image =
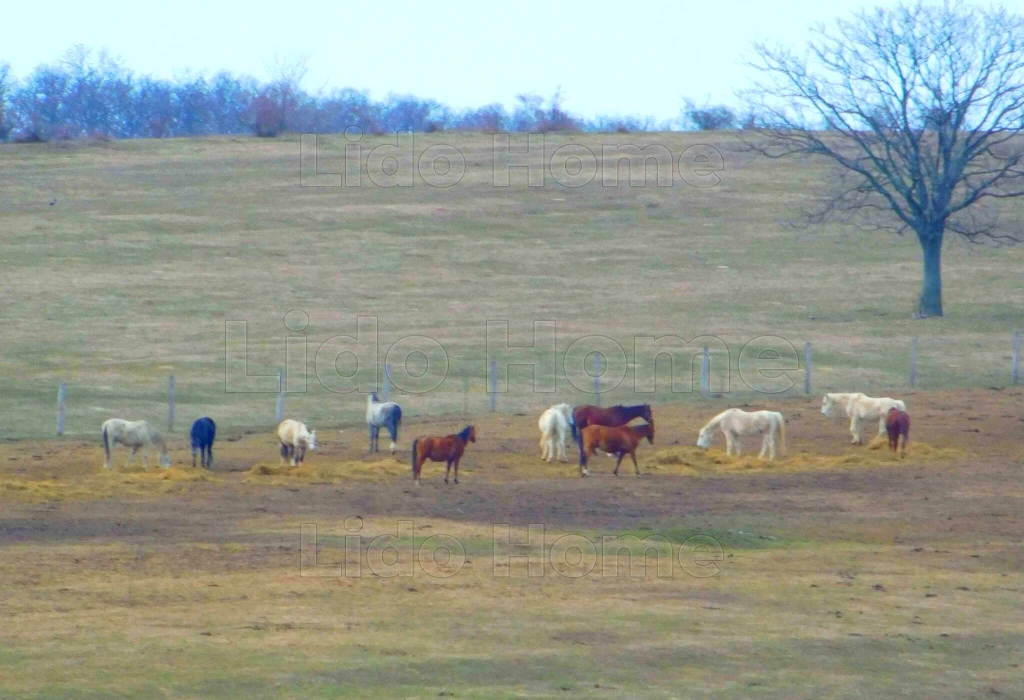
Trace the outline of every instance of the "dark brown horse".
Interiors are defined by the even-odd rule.
[[[649,443],[653,444],[654,432],[653,418],[649,423],[633,426],[610,427],[598,425],[590,425],[582,430],[582,438],[580,442],[580,475],[586,477],[589,473],[586,467],[588,458],[593,455],[595,449],[600,449],[606,452],[617,456],[617,461],[613,472],[617,477],[619,467],[625,455],[629,454],[634,464],[636,475],[640,476],[640,472],[635,455],[638,446],[642,438],[647,438]]]
[[[596,425],[610,427],[616,427],[625,425],[635,418],[641,418],[649,423],[653,422],[652,412],[649,403],[630,406],[617,405],[607,408],[603,408],[591,405],[584,405],[576,406],[572,412],[572,435],[579,445],[582,445],[581,432],[590,425]]]
[[[455,472],[454,483],[459,484],[458,473],[459,463],[468,442],[476,443],[476,435],[475,426],[467,425],[461,432],[443,437],[421,437],[414,440],[412,446],[412,465],[413,477],[416,485],[420,485],[420,475],[423,463],[428,459],[438,462],[446,461],[446,472],[444,483],[449,483],[448,475],[454,465]]]
[[[907,445],[909,439],[910,417],[906,412],[896,408],[891,408],[886,416],[885,425],[888,436],[890,449],[895,452],[899,442],[899,438],[902,434],[903,440],[901,454],[905,454]]]

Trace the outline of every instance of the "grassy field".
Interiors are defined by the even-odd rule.
[[[562,367],[572,342],[596,333],[620,345],[631,364],[636,336],[716,336],[727,345],[732,370],[727,379],[713,344],[712,388],[749,394],[738,372],[741,348],[759,336],[780,336],[801,354],[805,340],[814,343],[815,388],[890,390],[906,386],[910,336],[921,336],[919,376],[922,387],[1005,385],[1009,375],[1010,335],[1024,324],[1022,251],[966,250],[950,241],[945,268],[947,318],[918,323],[909,319],[919,285],[919,252],[914,241],[836,228],[801,230],[783,225],[824,174],[812,165],[751,160],[730,135],[683,134],[546,136],[548,170],[542,187],[526,187],[525,171],[513,173],[510,187],[494,187],[491,137],[447,134],[417,136],[416,155],[435,143],[453,144],[466,157],[466,173],[456,185],[439,189],[414,176],[412,187],[378,188],[364,172],[361,187],[300,187],[298,140],[211,139],[119,142],[89,146],[0,146],[0,257],[6,290],[0,350],[0,423],[4,437],[52,434],[57,383],[69,382],[68,433],[92,433],[107,416],[135,416],[165,422],[168,374],[176,375],[179,427],[206,413],[226,427],[263,427],[274,421],[274,394],[225,393],[227,321],[247,321],[249,374],[274,375],[286,365],[285,338],[306,335],[307,391],[288,395],[286,412],[320,425],[358,422],[363,396],[328,392],[317,378],[353,372],[352,357],[315,353],[329,337],[356,334],[357,315],[377,317],[377,368],[364,355],[362,369],[380,377],[389,348],[396,382],[418,392],[414,377],[425,370],[424,357],[407,351],[439,347],[408,336],[426,336],[437,341],[445,354],[430,356],[432,373],[447,360],[447,377],[436,389],[402,398],[415,415],[486,409],[486,321],[509,321],[512,344],[531,344],[533,321],[557,321],[556,393],[534,393],[529,368],[514,368],[502,409],[531,411],[559,400],[580,401],[591,384],[580,354],[566,359],[575,388]],[[710,142],[725,158],[719,185],[693,188],[675,174],[672,187],[656,187],[653,165],[645,187],[629,187],[625,164],[617,186],[564,187],[551,176],[561,161],[550,156],[564,144],[582,144],[594,152],[619,143],[665,145],[677,160],[690,146]],[[651,399],[634,391],[632,366],[615,365],[627,375],[622,383],[604,382],[612,400]],[[321,170],[341,170],[342,137],[320,141]],[[306,313],[309,325],[297,334],[285,328],[285,314],[295,309]],[[670,397],[664,364],[654,402],[689,398],[685,393]],[[366,136],[363,154],[388,139]],[[550,388],[549,364],[537,370]]]
[[[465,176],[453,187],[376,187],[300,187],[298,139],[147,141],[68,146],[0,146],[0,257],[5,291],[0,366],[0,697],[545,697],[980,698],[1024,696],[1022,387],[1008,387],[1011,333],[1024,326],[1022,250],[964,249],[951,242],[945,258],[946,318],[911,321],[921,270],[915,242],[836,228],[801,230],[782,223],[826,174],[812,165],[750,160],[727,135],[547,136],[548,155],[562,145],[663,144],[676,156],[709,140],[725,160],[718,185],[655,187],[560,186],[548,171],[543,187],[494,185],[490,136],[418,136],[416,152],[436,143],[455,144],[468,162]],[[640,447],[641,478],[611,476],[612,460],[597,455],[585,480],[573,465],[539,461],[537,410],[554,402],[586,400],[588,352],[623,348],[621,384],[604,379],[604,401],[651,401],[658,422],[655,444]],[[882,449],[850,445],[846,422],[821,417],[819,392],[832,388],[899,395],[913,416],[911,450],[903,460]],[[634,390],[634,337],[713,337],[712,398],[670,389],[665,365],[655,393]],[[247,374],[298,377],[306,357],[306,390],[288,393],[285,412],[317,427],[320,446],[300,469],[281,468],[273,433],[275,392],[238,392],[231,321],[247,322]],[[788,446],[778,462],[757,461],[757,439],[747,439],[741,460],[692,447],[706,418],[730,405],[775,407],[787,415]],[[170,444],[173,469],[146,471],[117,450],[114,471],[104,471],[95,433],[108,416],[141,417],[165,425],[167,376],[177,380],[177,423]],[[531,344],[533,321],[557,321],[556,365],[538,368],[538,381],[556,391],[536,392],[530,368],[514,367],[495,414],[486,410],[487,321],[508,321],[513,345]],[[397,456],[365,455],[364,395],[329,391],[349,373],[371,386],[387,359],[406,415]],[[803,396],[800,371],[789,372],[798,386],[775,396],[755,393],[743,347],[761,351],[765,335],[814,348],[814,396]],[[472,419],[480,439],[466,451],[460,486],[442,485],[443,465],[429,464],[420,490],[410,485],[408,443],[417,435],[451,433]],[[184,433],[198,415],[213,415],[220,426],[213,472],[192,469]],[[357,368],[335,336],[356,336],[358,315],[377,317],[377,343]],[[592,561],[581,543],[653,535],[659,548],[647,557],[635,540]],[[52,438],[56,387],[68,382],[67,436]],[[321,142],[321,170],[340,170],[343,138]],[[907,388],[908,350],[920,336],[919,388]],[[416,375],[448,365],[442,383],[429,391],[416,390]],[[505,529],[517,543],[541,526],[544,538],[517,549],[500,539]],[[434,535],[454,550],[423,549]],[[364,137],[365,150],[388,139]]]
[[[123,467],[105,474],[93,440],[0,443],[0,680],[0,697],[532,697],[988,698],[1024,694],[1024,616],[1019,605],[1024,566],[1019,406],[1024,393],[1018,390],[907,393],[917,423],[907,458],[847,444],[845,424],[821,418],[812,399],[782,400],[790,425],[789,450],[776,464],[727,460],[719,449],[702,454],[690,442],[711,407],[687,403],[658,406],[659,439],[639,450],[643,478],[611,476],[611,459],[595,457],[590,479],[576,477],[575,466],[539,462],[534,417],[490,413],[479,421],[480,440],[467,451],[460,486],[442,485],[443,466],[428,464],[421,489],[411,487],[404,443],[398,457],[364,457],[363,435],[331,434],[300,470],[277,469],[273,441],[263,433],[220,443],[212,475],[181,466],[188,453],[176,448],[174,469],[148,473]],[[634,541],[604,549],[604,538],[656,536],[652,553]],[[457,422],[417,422],[415,433],[448,432]]]

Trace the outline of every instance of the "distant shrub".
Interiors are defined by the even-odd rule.
[[[734,129],[738,121],[734,112],[729,108],[723,105],[707,105],[699,106],[687,98],[684,102],[683,118],[684,125],[691,129],[702,131]]]
[[[253,118],[252,123],[252,130],[255,136],[263,138],[275,137],[281,134],[285,129],[284,110],[281,105],[265,92],[255,98],[252,105]]]
[[[17,131],[13,136],[12,141],[17,144],[28,144],[43,143],[47,140],[41,136],[37,130],[33,129]]]

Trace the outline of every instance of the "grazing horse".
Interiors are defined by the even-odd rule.
[[[170,460],[166,443],[161,434],[146,421],[127,421],[120,419],[109,419],[102,424],[102,441],[105,452],[104,468],[112,469],[111,456],[112,450],[117,443],[131,448],[131,453],[128,461],[129,465],[139,449],[144,448],[144,463],[148,469],[149,446],[155,446],[159,449],[158,460],[161,467],[166,468],[170,467]]]
[[[285,465],[285,460],[290,457],[290,463],[293,467],[303,463],[306,450],[315,450],[317,445],[316,440],[316,431],[310,431],[306,424],[290,419],[286,419],[278,426],[277,434],[281,444],[280,452],[281,456],[281,464]]]
[[[196,468],[196,456],[199,451],[203,468],[212,469],[212,446],[215,440],[216,428],[214,421],[208,417],[201,417],[195,421],[191,428],[190,434],[193,463],[192,467]]]
[[[618,476],[618,469],[626,454],[630,456],[634,464],[636,475],[641,475],[635,455],[638,446],[642,438],[647,438],[652,445],[655,431],[652,420],[648,423],[632,426],[610,427],[599,425],[589,425],[581,431],[581,439],[579,443],[579,458],[580,476],[585,477],[590,474],[586,467],[588,458],[598,448],[611,455],[615,455],[617,459],[613,474]]]
[[[446,461],[445,485],[449,483],[448,475],[454,464],[454,483],[459,484],[458,473],[459,463],[468,442],[476,443],[476,435],[475,426],[467,425],[461,432],[443,437],[421,437],[414,440],[412,444],[412,471],[415,484],[420,486],[420,476],[423,464],[428,459],[438,462]]]
[[[581,431],[590,425],[597,425],[609,427],[617,427],[625,425],[635,418],[641,418],[649,423],[653,422],[651,407],[648,403],[639,405],[627,406],[618,405],[607,408],[602,408],[591,405],[583,405],[575,407],[572,412],[572,419],[571,424],[573,436],[578,444],[582,444]]]
[[[762,448],[758,458],[763,459],[767,451],[770,461],[775,459],[777,439],[779,448],[785,449],[785,423],[783,415],[779,412],[765,411],[747,412],[740,409],[732,408],[722,412],[714,417],[700,430],[696,446],[707,450],[712,440],[714,428],[719,427],[726,439],[726,454],[731,455],[734,449],[737,457],[741,454],[740,436],[763,434]]]
[[[387,427],[391,437],[390,451],[393,456],[395,452],[398,433],[402,418],[402,410],[396,402],[379,402],[376,393],[371,393],[367,398],[366,422],[369,428],[370,437],[369,452],[379,452],[378,438],[381,427]]]
[[[538,426],[541,432],[540,445],[542,452],[541,459],[551,463],[555,457],[557,443],[559,461],[567,461],[565,454],[566,436],[570,429],[572,410],[570,404],[562,403],[549,408],[542,413],[538,422]]]
[[[822,403],[822,414],[829,417],[833,416],[837,406],[841,406],[847,417],[851,418],[850,430],[853,437],[852,444],[862,444],[861,422],[879,420],[878,437],[882,436],[885,432],[885,419],[888,412],[892,407],[903,411],[907,410],[903,400],[888,398],[877,398],[869,397],[861,393],[829,393],[824,395]]]
[[[907,444],[909,440],[910,418],[908,414],[903,410],[893,407],[888,411],[885,421],[885,425],[888,435],[890,448],[895,452],[899,442],[899,438],[902,434],[903,439],[901,455],[905,455]]]

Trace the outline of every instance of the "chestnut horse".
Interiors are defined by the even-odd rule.
[[[653,422],[652,412],[649,403],[630,406],[617,405],[607,408],[602,408],[591,405],[581,405],[572,409],[572,434],[577,443],[582,446],[581,432],[587,427],[593,425],[612,427],[617,427],[625,425],[635,418],[641,418],[649,423]]]
[[[899,437],[903,435],[903,440],[901,454],[905,454],[907,445],[909,438],[910,418],[908,414],[904,411],[894,407],[889,410],[885,419],[885,426],[888,436],[890,448],[895,452],[899,442]]]
[[[647,438],[649,443],[653,444],[654,432],[654,424],[652,419],[648,423],[635,426],[610,427],[599,425],[589,425],[581,431],[580,449],[580,459],[579,463],[581,476],[586,477],[589,473],[586,467],[588,458],[593,455],[595,449],[599,449],[617,457],[616,465],[613,471],[614,475],[618,476],[618,470],[625,455],[629,454],[634,464],[636,475],[641,476],[635,455],[637,449],[642,438]]]
[[[458,473],[459,463],[468,442],[476,443],[476,435],[475,426],[468,425],[461,432],[443,437],[421,437],[414,440],[412,444],[412,465],[413,477],[416,485],[420,486],[420,475],[423,463],[428,459],[438,462],[446,461],[446,474],[444,480],[445,485],[449,483],[448,475],[453,466],[455,472],[454,483],[459,484]]]

